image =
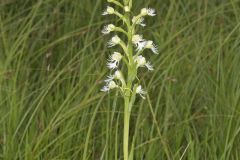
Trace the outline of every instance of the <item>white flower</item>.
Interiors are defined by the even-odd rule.
[[[134,61],[135,61],[136,64],[137,62],[137,67],[148,67],[146,68],[150,71],[154,70],[153,67],[149,61],[147,62],[145,58],[145,56],[144,58],[141,54],[140,56],[136,57]]]
[[[104,26],[104,27],[102,31],[103,34],[108,34],[113,31],[115,30],[115,26],[112,24],[111,24]]]
[[[107,83],[101,90],[101,91],[106,92],[112,89],[117,88],[118,88],[118,85],[113,81],[111,81]]]
[[[144,48],[151,49],[154,54],[158,54],[158,51],[157,46],[152,42],[154,41],[147,41],[145,46],[146,47]]]
[[[114,54],[113,54],[109,57],[108,62],[107,64],[108,68],[113,69],[117,68],[119,64],[119,63],[121,60],[122,59],[122,55],[118,52],[114,52]]]
[[[132,40],[132,42],[136,45],[137,49],[136,48],[137,51],[142,50],[145,46],[146,43],[145,38],[144,40],[142,35],[133,35]]]
[[[156,9],[148,8],[143,8],[141,11],[141,16],[148,16],[146,15],[151,16],[155,16],[156,15],[155,10]]]
[[[144,95],[147,93],[143,90],[141,85],[139,85],[136,89],[136,93],[140,95],[143,99],[145,99]]]
[[[144,18],[142,17],[138,18],[134,16],[132,20],[133,23],[135,24],[142,25],[140,26],[145,27],[146,25],[144,22]]]
[[[103,15],[114,14],[115,11],[114,8],[107,6],[107,9],[101,14]]]
[[[120,43],[121,41],[121,39],[116,35],[113,37],[112,38],[108,43],[108,47],[112,47]]]

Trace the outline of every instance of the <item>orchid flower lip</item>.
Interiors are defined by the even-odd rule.
[[[117,62],[109,62],[108,64],[107,62],[107,67],[110,69],[116,69],[118,66]]]
[[[102,92],[106,92],[110,90],[109,87],[105,86],[101,89]]]
[[[145,98],[145,96],[143,96],[147,93],[143,90],[141,85],[139,85],[136,89],[136,93],[140,95],[144,100]]]
[[[147,41],[140,41],[140,42],[136,44],[137,49],[136,47],[137,52],[138,51],[141,51],[145,48],[146,42]]]
[[[148,61],[145,65],[149,71],[153,71],[154,69],[150,62]]]
[[[147,11],[149,16],[155,16],[156,15],[155,11],[156,10],[152,8],[148,8]]]
[[[158,54],[158,50],[157,45],[154,44],[153,41],[147,41],[145,45],[146,50],[147,49],[151,49],[154,54]]]

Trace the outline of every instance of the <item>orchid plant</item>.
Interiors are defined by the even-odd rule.
[[[123,146],[123,150],[124,160],[130,160],[132,156],[129,151],[129,126],[131,111],[133,105],[135,101],[137,95],[144,99],[147,93],[142,87],[137,76],[138,69],[142,67],[146,67],[150,71],[154,70],[152,64],[143,56],[144,50],[150,49],[154,54],[158,54],[157,46],[152,42],[154,41],[144,39],[142,35],[136,33],[137,26],[145,27],[144,18],[147,16],[155,16],[156,14],[154,9],[150,8],[143,8],[138,15],[134,16],[132,14],[132,0],[124,0],[121,3],[120,0],[107,0],[109,3],[122,9],[121,13],[116,10],[112,7],[108,6],[102,15],[114,15],[118,17],[123,23],[122,27],[111,24],[105,25],[101,33],[106,34],[110,34],[111,32],[115,32],[115,34],[107,44],[109,48],[110,47],[118,46],[122,50],[118,52],[117,51],[110,55],[107,63],[107,67],[111,70],[111,74],[105,79],[106,85],[100,90],[104,92],[108,92],[116,89],[120,91],[124,99],[124,123]],[[126,65],[127,69],[127,73],[124,73],[120,66]],[[126,37],[122,39],[116,33]],[[122,40],[127,39],[126,41]]]

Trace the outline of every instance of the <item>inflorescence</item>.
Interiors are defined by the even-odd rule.
[[[148,49],[152,51],[154,54],[158,54],[157,46],[152,42],[154,41],[144,39],[142,35],[135,33],[137,25],[140,26],[145,27],[146,25],[144,22],[146,16],[155,16],[156,14],[154,9],[150,8],[143,8],[137,16],[132,16],[131,21],[127,21],[125,14],[131,15],[131,6],[125,6],[117,0],[107,0],[111,3],[119,6],[123,9],[123,13],[116,11],[113,7],[107,6],[102,15],[114,15],[120,18],[126,26],[127,30],[112,24],[105,25],[102,31],[103,34],[109,34],[113,31],[115,34],[110,40],[107,44],[108,47],[120,46],[122,49],[122,53],[116,51],[111,54],[108,59],[107,66],[114,74],[109,75],[105,81],[106,85],[100,90],[106,92],[115,89],[120,89],[123,93],[127,90],[131,90],[133,93],[133,87],[129,88],[128,89],[127,82],[120,68],[120,63],[124,62],[128,68],[128,71],[132,69],[137,71],[139,67],[146,67],[150,71],[154,70],[152,64],[148,61],[146,59],[143,55],[143,51]],[[145,100],[146,91],[143,90],[141,85],[137,84],[135,88],[135,93],[140,95]],[[128,37],[128,42],[124,42],[116,33],[121,33]],[[129,46],[131,43],[135,47],[134,53],[130,53]],[[138,75],[135,75],[136,80]]]

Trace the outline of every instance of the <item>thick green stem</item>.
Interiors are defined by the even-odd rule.
[[[132,29],[130,17],[129,13],[128,12],[125,16],[127,20],[128,34],[127,32],[128,36],[127,53],[129,62],[128,66],[128,70],[127,87],[127,91],[125,92],[124,99],[125,103],[124,110],[124,125],[123,144],[124,160],[129,160],[129,130],[130,118],[132,103],[130,103],[132,95],[132,85],[134,80],[136,76],[136,69],[133,58],[133,53],[132,34]]]
[[[128,150],[129,146],[129,133],[130,117],[132,105],[132,99],[131,95],[132,97],[132,92],[128,90],[125,95],[124,102],[125,102],[124,109],[124,132],[123,137],[124,135],[123,139],[124,139],[123,143],[124,159],[125,160],[129,160],[129,148]],[[131,88],[132,86],[132,81],[128,81],[127,88]]]
[[[129,97],[125,97],[124,115],[124,133],[123,137],[124,135],[123,140],[124,138],[123,144],[124,160],[128,160],[128,151],[129,143],[128,145],[129,139],[129,128],[130,116],[129,107],[130,109],[129,103],[130,105],[129,101]]]

